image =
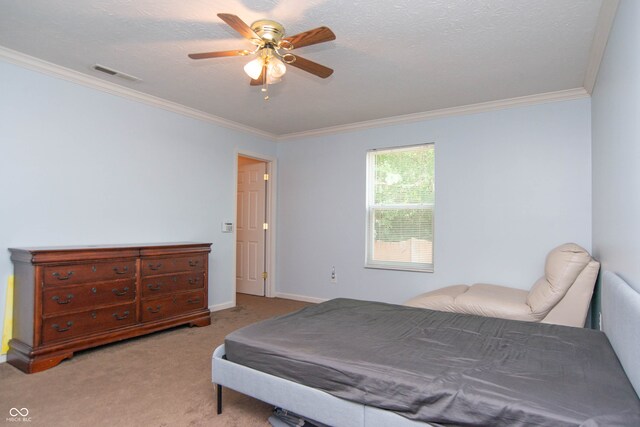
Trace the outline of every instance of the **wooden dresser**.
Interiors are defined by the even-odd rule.
[[[14,296],[13,335],[7,357],[7,362],[27,373],[37,372],[53,367],[77,351],[179,325],[205,326],[210,324],[210,312],[208,308],[208,255],[211,250],[211,243],[170,243],[133,245],[37,248],[10,248],[15,277]]]

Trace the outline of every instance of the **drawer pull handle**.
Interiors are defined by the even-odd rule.
[[[128,271],[128,266],[126,266],[121,270],[117,267],[113,267],[114,272],[119,275],[124,274],[126,274]]]
[[[147,307],[147,310],[151,313],[158,313],[160,311],[161,307],[161,305],[157,305],[155,309],[154,309],[151,307]]]
[[[149,269],[154,270],[158,270],[162,267],[162,263],[157,263],[159,264],[148,264]]]
[[[129,317],[129,312],[128,310],[123,312],[122,316],[119,316],[118,313],[113,313],[113,317],[117,320],[123,320]]]
[[[91,291],[93,294],[97,294],[97,289],[96,287],[92,287],[91,290]]]
[[[187,302],[189,304],[197,304],[201,302],[200,298],[196,298],[194,299],[188,299]]]
[[[112,292],[117,296],[122,296],[128,293],[129,289],[128,287],[124,287],[122,291],[120,291],[117,289],[112,289]]]
[[[198,265],[199,261],[200,260],[189,260],[189,266],[192,267],[196,267]]]
[[[147,287],[152,291],[157,291],[161,289],[161,285],[159,284],[153,284],[149,283],[151,284],[147,284]]]
[[[199,282],[199,278],[190,278],[188,281],[188,283],[194,285],[192,284],[197,284]]]
[[[90,315],[93,319],[96,319],[97,315],[98,314],[94,311],[92,311]]]
[[[68,321],[66,324],[67,327],[65,328],[60,328],[60,325],[56,324],[53,324],[52,327],[54,329],[58,332],[64,332],[69,330],[73,324],[73,322],[72,321]]]
[[[59,304],[66,304],[70,303],[72,298],[74,297],[73,294],[68,294],[66,298],[68,299],[64,300],[61,300],[59,296],[56,296],[58,295],[52,297],[52,300],[56,301]]]
[[[63,276],[58,272],[56,272],[52,273],[52,276],[57,278],[59,280],[67,280],[75,273],[72,271],[68,271],[66,275],[67,276]]]

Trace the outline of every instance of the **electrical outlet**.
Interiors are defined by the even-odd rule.
[[[332,266],[330,277],[331,284],[332,283],[337,283],[337,277],[335,269],[335,266]]]

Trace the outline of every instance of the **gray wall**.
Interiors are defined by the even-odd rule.
[[[399,303],[419,293],[450,284],[486,282],[528,289],[542,273],[545,255],[555,246],[571,240],[591,250],[591,170],[590,99],[581,99],[428,121],[279,143],[278,292],[322,299],[341,296]],[[423,273],[365,269],[365,160],[367,149],[416,144],[435,141],[436,158],[435,273]],[[336,266],[338,284],[330,284],[331,266]]]
[[[602,263],[602,269],[611,271],[619,275],[640,292],[640,170],[639,165],[640,155],[640,2],[633,0],[622,0],[610,36],[592,97],[593,171],[593,244],[594,254]]]
[[[232,302],[235,277],[235,244],[232,234],[221,234],[221,222],[235,217],[236,151],[242,149],[275,157],[275,143],[98,91],[0,61],[0,157],[2,164],[0,171],[0,247],[4,251],[0,259],[0,325],[4,316],[6,283],[13,270],[6,248],[17,246],[68,245],[185,241],[213,241],[213,251],[210,257],[210,306]]]

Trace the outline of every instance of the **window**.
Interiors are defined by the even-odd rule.
[[[371,151],[367,153],[367,250],[366,267],[407,270],[433,271],[433,227],[434,205],[434,144],[424,144],[416,146]]]

